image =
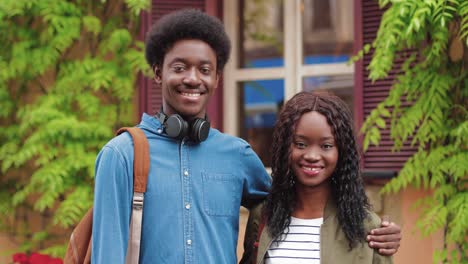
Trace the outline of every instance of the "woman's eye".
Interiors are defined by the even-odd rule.
[[[306,144],[302,142],[296,142],[294,143],[297,148],[302,149],[306,147]]]
[[[324,144],[323,147],[325,149],[329,149],[333,148],[333,145],[331,144]]]

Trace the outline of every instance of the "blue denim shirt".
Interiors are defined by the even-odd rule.
[[[164,135],[159,120],[144,113],[139,127],[143,129],[149,141],[151,162],[144,205],[140,259],[140,263],[214,263],[236,263],[236,252],[240,205],[248,207],[265,197],[270,186],[270,178],[258,157],[244,140],[224,134],[215,129],[211,129],[207,140],[199,144],[184,140],[175,140]],[[128,132],[116,137],[106,144],[97,157],[96,166],[92,250],[92,263],[125,263],[125,256],[128,242],[133,188],[133,145],[131,137]]]

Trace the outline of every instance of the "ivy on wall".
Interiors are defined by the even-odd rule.
[[[10,234],[12,238],[22,243],[21,251],[28,252],[39,250],[57,256],[63,256],[66,245],[67,236],[54,237],[57,229],[65,230],[75,225],[92,204],[93,192],[94,162],[99,149],[112,137],[116,128],[134,123],[135,115],[133,99],[136,94],[136,83],[137,73],[150,74],[143,55],[143,43],[137,40],[140,28],[138,19],[141,11],[149,9],[150,0],[108,0],[94,1],[76,0],[72,1],[58,0],[1,0],[0,5],[0,81],[0,166],[0,229]],[[31,222],[31,212],[37,212],[39,221]]]
[[[391,180],[382,190],[387,193],[399,191],[410,186],[432,190],[432,195],[418,202],[416,206],[423,207],[417,226],[427,235],[443,229],[444,247],[434,253],[434,263],[467,263],[468,235],[468,70],[468,1],[462,0],[404,0],[379,0],[380,8],[386,8],[376,38],[372,44],[367,46],[353,59],[357,59],[365,52],[375,50],[369,68],[372,81],[385,78],[393,67],[395,59],[403,59],[402,73],[398,74],[387,98],[376,107],[365,120],[361,130],[365,135],[363,143],[365,149],[371,144],[379,145],[380,131],[390,124],[391,136],[395,143],[393,148],[398,151],[406,141],[419,150],[407,161],[397,177]]]

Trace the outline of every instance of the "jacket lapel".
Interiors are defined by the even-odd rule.
[[[263,263],[264,262],[264,258],[267,252],[267,251],[271,244],[273,240],[273,239],[267,229],[268,229],[266,225],[265,227],[262,231],[259,242],[259,246],[258,251],[256,263],[259,264]]]

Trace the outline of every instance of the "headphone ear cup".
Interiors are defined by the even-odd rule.
[[[190,135],[189,135],[192,140],[196,142],[201,142],[205,140],[208,136],[210,128],[210,123],[205,119],[199,118],[197,118],[193,120],[191,124]]]
[[[173,138],[178,139],[182,139],[187,135],[189,128],[188,124],[180,115],[176,114],[174,114],[167,118],[166,122],[165,123],[165,130],[167,135]]]

